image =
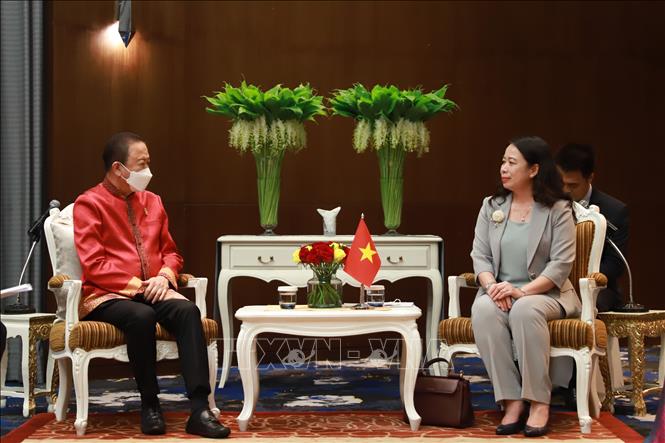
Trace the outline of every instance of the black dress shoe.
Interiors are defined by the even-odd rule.
[[[525,425],[524,420],[520,420],[514,423],[504,424],[499,424],[496,429],[496,435],[509,435],[516,434],[520,432],[524,429]]]
[[[141,430],[143,434],[152,435],[158,435],[165,434],[166,428],[163,416],[160,407],[156,406],[157,407],[150,407],[142,408],[141,413]]]
[[[549,432],[549,428],[547,424],[545,426],[541,427],[532,427],[528,425],[525,426],[524,431],[524,435],[527,437],[538,437],[546,435]]]
[[[221,424],[208,408],[206,408],[192,414],[188,420],[186,427],[186,433],[197,435],[208,438],[226,438],[230,433],[230,429]]]
[[[526,421],[529,413],[525,410],[520,416],[518,421],[513,423],[505,424],[499,424],[496,429],[496,435],[509,435],[516,434],[520,432],[524,429]]]

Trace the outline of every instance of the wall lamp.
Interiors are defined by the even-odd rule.
[[[117,0],[117,8],[116,17],[119,23],[118,27],[118,31],[125,46],[127,48],[134,34],[132,26],[132,19],[131,0]]]

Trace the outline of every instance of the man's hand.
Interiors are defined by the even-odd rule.
[[[166,294],[162,301],[171,300],[176,299],[189,300],[184,296],[172,289],[168,289]]]
[[[165,277],[161,276],[157,276],[149,279],[142,283],[147,286],[144,291],[144,299],[150,303],[154,304],[164,299],[169,289],[169,282]]]

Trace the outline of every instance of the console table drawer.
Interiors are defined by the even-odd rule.
[[[296,265],[292,259],[293,253],[299,245],[254,246],[246,245],[230,245],[230,269],[265,268],[291,268],[296,269]]]
[[[393,245],[377,245],[377,251],[381,259],[381,268],[429,268],[433,265],[430,262],[431,247],[425,245],[407,246]]]

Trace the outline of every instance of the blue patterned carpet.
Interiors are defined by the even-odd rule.
[[[396,363],[389,360],[360,359],[353,361],[329,363],[324,362],[276,367],[262,365],[260,371],[261,391],[257,411],[300,410],[336,410],[401,410],[398,384],[399,376]],[[140,402],[133,379],[97,380],[90,383],[90,413],[139,410]],[[456,358],[455,364],[472,382],[473,405],[476,410],[495,408],[491,385],[479,357],[467,357]],[[615,415],[645,437],[654,424],[659,397],[651,395],[646,399],[648,414],[644,417],[632,417],[633,409],[628,400],[618,399],[615,405]],[[181,376],[160,377],[160,398],[163,411],[182,411],[189,410]],[[242,389],[237,369],[233,368],[226,386],[216,392],[218,406],[225,411],[239,411],[242,407]],[[21,415],[22,399],[7,398],[6,406],[0,410],[2,436],[26,420]],[[652,347],[647,353],[647,382],[656,383],[659,347]],[[555,410],[568,410],[563,399],[555,396],[552,403]],[[46,399],[38,398],[37,412],[45,412],[47,408]],[[74,394],[70,409],[74,410]],[[625,351],[622,356],[625,362]]]

